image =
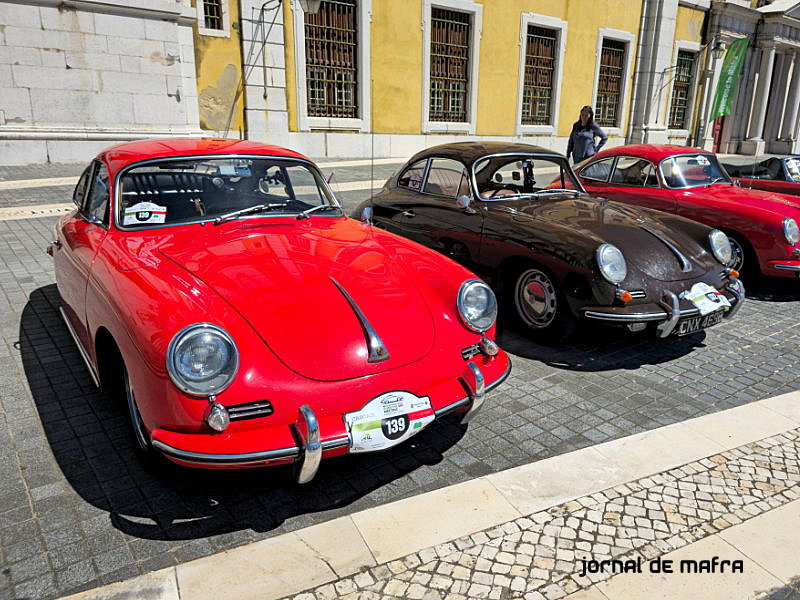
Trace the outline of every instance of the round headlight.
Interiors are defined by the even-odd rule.
[[[615,246],[611,244],[602,244],[597,248],[596,255],[597,261],[601,274],[610,282],[616,285],[622,282],[627,277],[627,268],[625,259],[621,251]]]
[[[487,284],[479,280],[467,280],[460,287],[457,300],[458,310],[464,324],[471,330],[482,333],[491,328],[497,318],[497,303],[494,293]]]
[[[203,396],[219,393],[231,383],[238,368],[238,351],[231,337],[220,327],[205,323],[199,323],[184,328],[174,337],[169,346],[167,354],[167,371],[174,384],[188,394]]]
[[[712,252],[716,259],[723,264],[729,264],[732,260],[733,254],[731,245],[727,235],[721,231],[714,229],[709,234],[709,241]]]
[[[800,230],[796,221],[792,218],[785,218],[783,221],[783,232],[786,239],[789,244],[793,245],[797,243],[800,238]]]

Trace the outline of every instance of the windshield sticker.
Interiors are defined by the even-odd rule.
[[[699,309],[701,315],[705,315],[720,309],[728,310],[730,303],[726,297],[720,292],[711,286],[702,282],[698,282],[689,290],[683,292],[679,297],[687,299]]]
[[[419,190],[421,186],[421,178],[411,178],[409,181],[409,188],[415,190]]]
[[[123,225],[154,224],[162,224],[165,222],[167,210],[165,206],[160,206],[156,204],[148,202],[141,202],[124,209]]]
[[[703,166],[707,166],[711,163],[710,162],[705,156],[699,155],[696,158],[697,163]]]

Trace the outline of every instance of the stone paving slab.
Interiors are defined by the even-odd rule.
[[[462,484],[382,507],[384,514],[401,515],[393,522],[370,521],[357,513],[309,530],[292,533],[189,563],[116,586],[78,595],[75,599],[118,598],[157,579],[163,582],[166,598],[202,600],[224,596],[230,600],[288,598],[293,600],[380,599],[470,600],[474,598],[550,600],[577,593],[574,599],[595,597],[616,599],[660,596],[674,598],[733,598],[756,597],[755,591],[782,590],[800,573],[795,551],[800,550],[800,426],[800,421],[787,415],[786,407],[800,403],[800,392],[731,410],[743,418],[725,420],[717,432],[728,432],[730,440],[748,438],[739,446],[718,445],[719,451],[670,469],[659,469],[672,459],[654,456],[642,467],[648,475],[604,488],[601,482],[568,500],[528,514],[513,498],[510,503],[520,511],[509,519],[503,510],[485,518],[483,527],[473,525],[475,497],[482,494]],[[686,577],[649,576],[649,562],[658,558],[675,560],[676,569],[682,559],[706,560],[715,557],[746,562],[744,576],[724,572],[698,578],[704,593],[695,594]],[[756,418],[765,411],[783,416],[793,427],[783,432],[775,422],[770,436],[753,441],[743,417]],[[494,488],[503,495],[504,480],[528,478],[526,466],[470,482]],[[461,533],[450,536],[443,532],[434,543],[417,525],[428,522],[434,530],[442,517],[460,523]],[[621,569],[582,567],[587,561],[624,561],[645,566],[641,573],[614,576]],[[375,535],[398,539],[398,545],[413,548],[388,558],[380,557],[386,542]],[[700,439],[702,418],[672,426]],[[569,453],[550,460],[571,472],[576,462]],[[577,451],[590,472],[605,460]],[[648,439],[634,435],[628,446],[648,445]],[[500,506],[505,502],[496,494],[488,503]]]
[[[0,222],[0,478],[0,599],[50,598],[143,574],[409,497],[597,444],[800,388],[794,355],[800,341],[800,286],[792,280],[754,290],[735,321],[683,339],[658,340],[595,328],[585,330],[572,344],[553,348],[537,345],[511,331],[500,332],[499,341],[512,355],[514,370],[508,381],[492,395],[480,418],[466,428],[453,419],[442,420],[409,443],[384,454],[342,458],[325,463],[317,480],[303,488],[292,483],[290,470],[198,474],[178,469],[160,473],[147,471],[135,460],[123,408],[96,390],[59,315],[50,258],[44,254],[56,218],[48,217]],[[345,201],[354,207],[359,197]]]

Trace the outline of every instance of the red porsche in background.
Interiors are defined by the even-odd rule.
[[[800,198],[771,192],[743,188],[733,182],[719,164],[714,154],[703,150],[670,145],[629,145],[601,151],[575,168],[582,183],[589,193],[617,201],[680,215],[724,231],[729,237],[737,259],[730,265],[744,275],[752,276],[758,274],[780,277],[797,277],[800,273],[800,232],[797,221],[800,216]]]
[[[127,405],[137,448],[144,457],[163,455],[181,465],[212,468],[241,467],[296,463],[298,482],[311,481],[324,457],[386,449],[408,439],[441,415],[456,411],[470,418],[481,405],[487,391],[503,381],[510,369],[509,360],[493,341],[497,305],[492,290],[463,267],[427,248],[346,217],[313,162],[290,150],[244,141],[203,139],[166,139],[126,143],[104,151],[85,169],[74,192],[75,209],[58,221],[50,247],[65,320],[97,384],[117,391]]]

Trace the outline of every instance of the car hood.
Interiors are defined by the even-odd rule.
[[[400,262],[374,241],[368,229],[350,219],[311,219],[289,224],[260,219],[223,224],[204,240],[193,239],[162,246],[160,251],[216,291],[243,316],[272,350],[290,369],[308,378],[323,381],[343,380],[373,374],[402,366],[423,358],[432,349],[435,334],[433,320],[424,298]],[[390,358],[377,362],[368,362],[367,331],[371,327],[383,343]]]
[[[789,213],[794,218],[800,220],[800,197],[787,194],[736,186],[718,184],[702,188],[691,188],[683,193],[692,194],[700,193],[722,201],[733,202],[741,205],[778,212],[785,212],[789,208]]]
[[[603,243],[612,243],[623,252],[630,271],[631,267],[650,277],[662,281],[676,281],[698,277],[717,262],[689,235],[669,225],[653,211],[644,211],[634,207],[588,196],[576,197],[570,195],[518,200],[490,207],[490,211],[509,212],[516,224],[536,229],[535,238],[543,238],[553,246],[580,248],[586,266],[594,266],[596,248]],[[681,254],[689,261],[691,268],[685,271]],[[664,215],[664,219],[674,217]]]

